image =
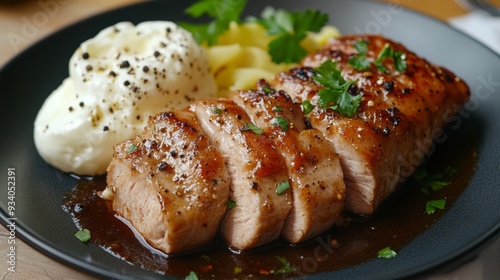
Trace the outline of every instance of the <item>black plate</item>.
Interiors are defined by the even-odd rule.
[[[469,37],[451,28],[446,24],[396,6],[362,1],[340,1],[308,0],[294,1],[282,0],[276,1],[252,0],[247,10],[249,14],[257,15],[267,5],[295,10],[307,8],[320,9],[330,14],[331,24],[338,26],[343,33],[381,33],[405,44],[412,50],[437,64],[444,65],[466,80],[470,86],[473,94],[472,100],[462,112],[457,127],[450,132],[450,137],[474,138],[479,143],[477,152],[479,160],[476,172],[469,185],[456,202],[437,223],[398,252],[398,256],[390,261],[377,259],[347,269],[306,277],[316,279],[399,278],[417,275],[456,261],[465,256],[470,256],[499,236],[500,220],[500,58],[490,50]],[[96,16],[71,26],[45,39],[27,50],[8,63],[0,72],[0,120],[3,131],[0,141],[0,170],[1,190],[0,201],[2,224],[7,224],[7,170],[10,166],[16,169],[16,198],[17,235],[40,251],[64,263],[96,275],[113,278],[139,278],[161,277],[156,274],[130,265],[116,258],[94,245],[84,245],[74,237],[75,227],[69,215],[61,210],[62,197],[75,186],[75,179],[48,166],[38,155],[33,142],[33,122],[43,101],[62,81],[68,74],[68,62],[72,54],[82,41],[94,36],[98,31],[119,21],[130,21],[136,23],[148,20],[184,20],[182,11],[190,2],[172,0],[134,5]]]

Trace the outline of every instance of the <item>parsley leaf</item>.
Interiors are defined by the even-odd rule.
[[[353,57],[349,59],[348,64],[354,67],[355,69],[359,71],[363,71],[370,70],[371,68],[371,64],[370,60],[365,56],[368,52],[368,42],[363,40],[360,40],[355,42],[353,46],[357,50],[359,55]]]
[[[239,19],[246,5],[247,0],[200,0],[189,7],[184,11],[189,15],[196,18],[206,15],[214,19],[209,23],[201,24],[179,23],[179,25],[191,32],[196,41],[200,44],[206,42],[210,45],[215,44],[219,35],[223,33],[228,29],[230,22],[234,21],[239,22]]]
[[[278,10],[268,7],[261,13],[261,20],[255,20],[266,29],[268,34],[277,37],[269,43],[269,52],[274,63],[295,63],[300,61],[307,53],[305,49],[300,45],[301,41],[305,38],[308,32],[318,32],[328,22],[328,14],[315,10],[308,10],[301,12],[290,12],[283,10]],[[196,41],[200,44],[207,42],[208,46],[213,45],[217,42],[217,38],[228,29],[231,22],[239,22],[240,17],[247,3],[247,0],[200,0],[189,7],[184,11],[189,15],[195,18],[199,18],[204,15],[207,15],[213,19],[211,22],[202,24],[194,24],[183,22],[178,24],[191,32]]]
[[[269,35],[278,36],[268,44],[269,52],[274,63],[298,63],[308,52],[299,44],[306,36],[308,32],[317,32],[328,22],[328,15],[319,11],[308,10],[301,12],[290,12],[282,10],[278,10],[268,7],[261,14],[261,20],[257,20],[267,31]]]
[[[424,194],[428,195],[432,192],[435,192],[441,190],[446,187],[451,183],[449,180],[450,177],[458,172],[458,170],[456,167],[448,166],[443,171],[430,174],[428,170],[424,166],[416,170],[413,175],[413,179],[420,185],[420,189]],[[425,208],[425,212],[430,215],[435,213],[436,209],[444,210],[446,203],[446,199],[439,199],[437,200],[431,200],[427,201]]]
[[[282,117],[277,117],[271,120],[271,124],[276,126],[280,126],[283,131],[286,132],[288,131],[288,129],[289,122],[286,118]]]
[[[218,108],[214,108],[213,110],[212,108],[212,113],[215,114],[221,114],[222,112],[222,110]]]
[[[313,77],[313,79],[318,82],[322,85],[329,88],[335,88],[340,87],[346,84],[346,82],[341,75],[341,71],[337,67],[337,62],[333,62],[332,60],[327,60],[314,70],[315,74]]]
[[[368,42],[363,40],[361,40],[356,42],[355,41],[354,45],[353,45],[360,55],[366,55],[368,52]]]
[[[380,52],[375,62],[375,64],[379,71],[384,72],[386,71],[386,69],[382,62],[386,59],[388,58],[392,58],[394,60],[394,64],[397,71],[401,73],[405,71],[407,67],[405,59],[406,59],[406,55],[401,52],[397,51],[396,51],[387,43],[386,43]]]
[[[227,206],[227,210],[228,210],[235,207],[236,206],[236,202],[232,200],[229,200]]]
[[[383,258],[387,259],[395,257],[397,254],[396,252],[389,247],[386,247],[378,251],[378,256],[379,258]]]
[[[407,67],[406,61],[406,54],[395,50],[389,45],[391,44],[386,43],[381,50],[378,55],[376,59],[373,63],[379,72],[384,72],[388,69],[384,66],[383,61],[386,59],[392,58],[394,61],[394,65],[397,71],[401,73],[405,71]],[[353,45],[358,52],[358,56],[354,56],[349,59],[348,64],[354,68],[359,71],[365,71],[371,69],[371,62],[366,56],[368,52],[368,41],[359,40],[361,41],[356,41]]]
[[[223,22],[239,21],[240,16],[244,9],[247,3],[247,0],[200,0],[189,7],[184,11],[189,15],[195,18],[199,18],[205,14],[215,19],[216,21]]]
[[[453,167],[447,167],[444,171],[431,174],[429,172],[425,167],[421,167],[414,172],[413,177],[414,179],[420,187],[420,190],[425,194],[429,195],[431,191],[434,192],[438,191],[446,187],[450,184],[449,177],[456,173],[457,169]]]
[[[319,91],[318,105],[323,108],[328,108],[336,111],[342,114],[351,117],[357,112],[362,96],[361,94],[354,96],[348,92],[353,82],[349,81],[345,81],[341,75],[341,71],[337,67],[337,62],[332,62],[331,60],[327,60],[315,69],[315,74],[312,79],[327,88]]]
[[[273,40],[269,44],[269,53],[272,57],[272,61],[276,63],[298,63],[301,59],[307,55],[307,51],[297,42],[297,38],[293,35],[289,34],[285,34]]]
[[[312,103],[308,100],[304,100],[302,103],[302,109],[305,115],[309,114],[314,108],[314,104],[313,106]]]
[[[210,261],[212,259],[207,255],[201,255],[200,258],[207,261]]]
[[[364,71],[372,69],[371,68],[371,63],[367,57],[365,56],[355,56],[351,58],[350,58],[348,62],[349,65],[353,66],[356,70],[360,71]]]
[[[236,275],[242,273],[243,269],[240,267],[234,267],[233,270],[233,274]]]
[[[91,234],[89,230],[87,229],[82,229],[75,233],[75,237],[77,237],[80,241],[84,243],[90,240],[91,236]]]
[[[431,200],[426,203],[426,213],[430,215],[434,213],[435,213],[436,209],[444,210],[446,205],[446,199],[439,199],[437,200]]]
[[[320,12],[319,10],[306,10],[302,12],[297,12],[293,13],[294,25],[295,32],[300,39],[306,38],[307,32],[319,32],[323,26],[327,23],[329,18],[328,14]]]
[[[283,266],[280,268],[274,271],[274,274],[283,274],[297,271],[295,267],[291,266],[290,264],[284,257],[276,256],[276,257],[280,262]]]
[[[264,94],[268,95],[275,92],[275,90],[269,86],[267,85],[266,85],[261,89],[266,93]]]
[[[271,7],[266,7],[261,14],[261,20],[256,21],[263,26],[267,31],[268,35],[280,35],[290,33],[293,31],[293,18],[291,13],[284,10],[276,10]]]
[[[131,144],[127,149],[128,153],[131,153],[137,150],[138,148],[139,147],[134,144]]]
[[[256,134],[260,135],[261,134],[263,133],[263,130],[254,124],[250,123],[247,123],[246,125],[239,129],[242,131],[246,131],[250,130]]]
[[[277,185],[276,189],[276,193],[279,195],[283,194],[285,192],[292,187],[290,185],[288,181],[289,180],[285,180]]]
[[[195,272],[191,271],[190,272],[185,278],[185,280],[197,280],[199,279]]]

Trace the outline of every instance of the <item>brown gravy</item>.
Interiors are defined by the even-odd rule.
[[[456,199],[466,187],[472,176],[477,162],[475,148],[459,141],[450,141],[440,146],[428,160],[426,165],[430,172],[444,169],[450,165],[458,168],[459,172],[451,177],[451,184],[440,191],[426,195],[421,192],[417,184],[410,179],[385,203],[376,216],[367,218],[345,213],[346,225],[334,226],[328,233],[299,246],[292,246],[281,241],[277,241],[257,250],[238,254],[230,251],[221,240],[216,240],[207,248],[181,256],[166,256],[144,245],[127,225],[116,217],[106,202],[96,194],[105,188],[105,178],[95,178],[91,180],[80,180],[76,187],[64,199],[64,206],[82,228],[88,228],[92,235],[91,242],[137,266],[160,273],[183,278],[193,271],[201,278],[225,279],[252,276],[259,278],[283,278],[272,272],[283,267],[276,256],[284,257],[292,266],[297,267],[297,272],[288,273],[287,277],[336,270],[365,262],[376,257],[379,250],[388,246],[397,251],[423,232],[446,212],[439,210],[432,215],[425,214],[425,205],[428,200],[447,198],[446,210],[451,208]],[[238,272],[235,276],[235,267]]]

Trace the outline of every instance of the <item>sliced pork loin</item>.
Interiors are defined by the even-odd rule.
[[[292,195],[290,190],[277,194],[277,187],[288,180],[283,160],[270,141],[266,136],[252,129],[252,121],[245,111],[231,100],[225,99],[214,99],[195,102],[190,109],[195,113],[205,134],[210,138],[210,143],[214,145],[222,154],[232,181],[230,189],[230,200],[235,202],[234,206],[228,210],[223,222],[222,235],[232,248],[238,250],[243,250],[255,247],[277,239],[280,235],[286,218],[291,208]]]
[[[107,182],[108,186],[105,192],[112,195],[112,204],[115,211],[130,222],[141,235],[154,247],[168,254],[181,252],[205,245],[212,241],[219,229],[227,207],[229,191],[230,179],[222,157],[218,150],[211,146],[208,139],[201,130],[193,113],[186,109],[172,113],[163,113],[150,117],[148,124],[143,133],[135,138],[116,145],[113,159],[108,168]]]
[[[332,144],[323,137],[320,131],[313,129],[304,130],[305,126],[304,117],[299,104],[294,103],[285,92],[272,90],[262,84],[264,88],[260,90],[244,91],[235,92],[231,97],[237,104],[244,108],[251,117],[253,122],[264,129],[266,134],[272,139],[276,148],[282,155],[286,164],[293,197],[293,206],[286,220],[282,235],[285,240],[292,243],[298,243],[325,232],[334,224],[343,207],[345,188],[343,176],[338,157]]]
[[[308,99],[315,105],[318,98],[317,92],[323,88],[313,80],[314,69],[326,60],[337,61],[342,76],[345,80],[356,81],[355,86],[350,89],[350,94],[363,94],[363,99],[356,115],[351,118],[343,116],[331,110],[316,108],[309,116],[311,125],[323,132],[326,138],[331,140],[339,154],[347,185],[346,206],[357,214],[372,215],[382,201],[392,193],[400,182],[411,174],[431,147],[433,136],[441,131],[441,127],[463,106],[470,96],[470,92],[466,84],[446,69],[431,64],[413,53],[401,45],[379,36],[365,35],[354,35],[340,37],[329,42],[324,49],[307,57],[300,67],[277,75],[271,86],[278,90],[285,90],[297,103]],[[396,70],[392,58],[381,61],[387,70],[383,72],[379,71],[373,66],[371,70],[357,71],[348,62],[351,58],[360,55],[354,45],[362,41],[367,43],[366,57],[373,62],[385,46],[390,46],[394,52],[401,52],[407,65],[406,69],[402,74]]]

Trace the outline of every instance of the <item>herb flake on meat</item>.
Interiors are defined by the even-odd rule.
[[[287,132],[289,127],[289,122],[286,118],[282,117],[275,117],[271,122],[271,124],[275,126],[279,126],[284,132]]]
[[[290,190],[290,185],[288,181],[289,180],[286,180],[282,182],[277,185],[276,192],[279,196],[280,195],[287,191],[289,188]]]
[[[263,133],[263,130],[254,124],[250,123],[248,123],[239,130],[244,131],[246,131],[250,130],[254,133],[259,135]]]
[[[236,202],[232,200],[229,200],[227,206],[227,208],[228,210],[234,208],[236,206]]]
[[[318,105],[322,108],[331,109],[338,112],[343,115],[350,117],[354,116],[357,112],[363,94],[353,95],[349,93],[350,88],[354,85],[354,81],[347,81],[341,76],[341,72],[337,67],[337,63],[330,60],[327,60],[314,70],[316,74],[312,77],[316,82],[325,87],[326,88],[321,90],[317,93],[319,94]]]

